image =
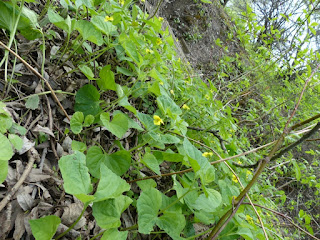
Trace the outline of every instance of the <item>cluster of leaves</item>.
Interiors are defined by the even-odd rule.
[[[239,78],[239,84],[231,84],[226,87],[230,90],[224,96],[210,80],[208,85],[198,78],[191,77],[188,67],[175,55],[174,42],[168,31],[161,29],[163,19],[156,17],[151,18],[132,0],[109,1],[95,0],[62,1],[59,6],[50,6],[45,15],[45,22],[50,22],[66,34],[66,44],[52,57],[58,60],[57,65],[61,66],[66,61],[63,55],[68,55],[67,59],[74,57],[76,69],[70,70],[67,74],[76,71],[83,73],[90,82],[77,91],[75,99],[74,113],[70,121],[70,127],[75,139],[72,143],[73,154],[60,158],[59,163],[65,192],[73,195],[84,203],[83,213],[89,205],[92,209],[92,213],[97,223],[102,229],[102,239],[126,239],[129,233],[134,235],[138,232],[144,234],[168,234],[172,239],[195,238],[196,234],[193,224],[202,223],[207,225],[214,224],[233,204],[232,199],[240,194],[241,188],[239,181],[245,186],[251,179],[252,171],[245,169],[237,169],[237,177],[232,170],[236,168],[227,163],[212,166],[211,162],[238,154],[251,145],[247,135],[257,130],[246,126],[239,130],[234,113],[240,108],[237,104],[229,106],[229,101],[249,88],[250,84],[257,83],[260,89],[265,89],[273,75],[264,73],[275,71],[276,67],[273,61],[262,64],[265,59],[270,58],[270,51],[264,47],[249,54],[253,69],[242,65],[241,56],[227,57],[221,61],[218,79],[222,81],[236,68],[246,68],[243,72],[253,72],[256,66],[263,67],[261,81],[256,82],[249,77]],[[262,229],[256,225],[257,218],[253,209],[245,205],[240,207],[237,213],[220,235],[224,239],[265,239]],[[136,182],[141,190],[139,197],[131,189],[132,183],[144,177],[143,168],[154,174],[161,175],[163,166],[169,166],[167,171],[172,173],[192,168],[194,170],[180,175],[173,174],[169,188],[162,192],[157,187],[157,183],[153,178]],[[60,222],[60,218],[56,216],[47,216],[40,219],[30,220],[31,229],[36,239],[52,239]],[[36,13],[26,14],[23,6],[15,15],[21,17],[17,29],[28,39],[39,37],[39,25],[29,17]],[[262,95],[265,105],[252,100],[246,120],[254,120],[274,107],[273,96],[266,93]],[[98,127],[108,132],[113,140],[112,152],[87,137],[87,132]],[[9,134],[8,138],[4,135],[11,127],[10,116],[1,107],[0,116],[7,124],[0,128],[0,142],[11,146],[9,140],[17,149],[20,145],[19,137]],[[269,207],[275,204],[268,198],[262,197],[261,193],[272,192],[271,185],[254,186],[250,194],[255,201]],[[138,223],[129,228],[123,228],[120,215],[129,207],[135,210],[138,216]],[[273,224],[274,216],[258,211],[272,239],[281,239]],[[246,34],[246,21],[239,25],[237,33],[246,49],[250,49],[251,34]],[[13,4],[4,2],[0,7],[8,9],[8,18],[0,19],[0,27],[13,31],[12,21],[6,23],[5,19],[12,19]],[[188,126],[195,126],[202,129],[218,131],[225,144],[225,150],[218,138],[206,131],[201,132],[189,129]],[[123,146],[122,140],[128,137],[128,132],[133,133],[137,139],[135,145]],[[245,156],[241,157],[241,163],[251,164],[262,158],[263,152],[250,158]],[[0,163],[9,161],[14,152],[0,152]],[[273,113],[270,119],[279,119],[278,133],[283,123],[280,111]],[[98,61],[105,55],[112,56],[112,60],[105,65]],[[117,97],[112,101],[103,97],[108,94]],[[258,132],[268,131],[257,124]],[[311,74],[309,68],[300,79]],[[161,229],[160,233],[153,231],[155,227]],[[248,25],[255,30],[259,27]],[[28,25],[19,26],[20,22]],[[274,93],[275,89],[269,91]]]

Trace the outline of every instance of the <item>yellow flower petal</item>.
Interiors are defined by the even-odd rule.
[[[186,110],[190,110],[189,106],[188,106],[185,104],[181,107]]]
[[[204,157],[208,157],[213,156],[213,153],[211,152],[205,152],[201,155]]]
[[[170,92],[173,96],[174,94],[174,90],[170,90]]]
[[[236,176],[234,174],[232,177],[232,181],[236,183],[238,183],[238,180]]]
[[[105,22],[112,21],[115,19],[111,16],[106,16],[104,20]]]
[[[158,45],[162,44],[162,41],[159,37],[156,41],[157,46]]]
[[[155,115],[153,116],[154,122],[155,125],[159,125],[164,124],[163,120],[157,115]]]

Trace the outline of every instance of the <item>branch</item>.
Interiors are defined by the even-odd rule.
[[[315,134],[320,127],[320,122],[318,122],[314,128],[313,128],[306,134],[298,140],[282,150],[271,158],[270,161],[270,162],[275,160],[279,158],[284,154],[300,144],[308,138]],[[245,165],[245,166],[238,164],[234,162],[233,165],[238,166],[236,167],[247,168],[254,168],[258,166],[259,162],[256,163],[251,165]]]
[[[310,237],[316,240],[320,240],[320,239],[310,234],[310,233],[303,229],[295,223],[293,221],[291,218],[281,213],[269,208],[262,206],[258,204],[253,204],[256,206],[272,212],[273,213],[278,215],[288,220],[293,226],[297,228],[301,231],[308,235]],[[250,203],[244,202],[246,203],[241,203],[245,205],[250,205]]]
[[[203,131],[211,133],[219,140],[221,147],[224,151],[225,152],[227,152],[227,150],[224,144],[225,140],[221,138],[221,137],[218,133],[218,131],[214,130],[209,130],[201,128],[195,127],[191,127],[189,126],[186,128],[199,131]]]
[[[9,48],[3,43],[0,40],[0,45],[5,48],[5,49],[11,53],[21,61],[27,68],[39,78],[44,81],[46,85],[50,91],[54,99],[59,106],[60,108],[68,119],[69,121],[70,119],[70,117],[69,116],[58,99],[54,91],[48,81],[37,71],[23,59],[16,53]]]
[[[0,203],[0,213],[3,209],[12,198],[17,191],[23,183],[29,174],[33,167],[33,165],[36,159],[39,159],[39,155],[37,151],[37,150],[32,147],[27,153],[29,161],[21,177],[18,181],[13,187],[8,194],[4,197]]]

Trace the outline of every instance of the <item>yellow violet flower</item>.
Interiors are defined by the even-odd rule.
[[[206,93],[205,98],[208,100],[210,100],[210,96],[207,94]]]
[[[159,21],[163,21],[164,19],[165,18],[159,17]]]
[[[157,46],[158,45],[162,44],[162,41],[159,37],[156,41]]]
[[[253,173],[249,170],[247,170],[246,173],[247,176],[252,174]]]
[[[185,104],[181,107],[186,110],[190,110],[189,106],[188,106]]]
[[[211,152],[205,152],[201,155],[204,157],[208,157],[213,156],[213,153]]]
[[[145,50],[147,54],[151,53],[149,54],[153,53],[153,51],[149,49],[147,49]]]
[[[115,19],[111,16],[106,16],[104,20],[105,22],[112,21]]]
[[[119,4],[123,6],[125,1],[123,0],[119,0]]]
[[[174,90],[170,90],[170,92],[173,96],[174,94]]]
[[[238,183],[238,180],[236,176],[234,174],[232,177],[232,181],[236,183]]]
[[[246,219],[249,223],[253,223],[253,219],[250,215],[246,215]]]
[[[141,2],[145,2],[145,0],[141,0]]]
[[[242,164],[242,163],[239,159],[237,162],[238,164]]]
[[[164,85],[165,84],[161,81],[160,80],[160,85]]]
[[[154,122],[155,125],[159,125],[164,124],[163,120],[157,115],[155,115],[153,116]]]
[[[178,60],[179,64],[181,62],[181,58],[179,56]]]

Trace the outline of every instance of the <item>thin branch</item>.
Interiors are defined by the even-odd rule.
[[[288,220],[290,223],[291,224],[298,229],[306,234],[310,237],[316,240],[320,240],[320,239],[310,234],[310,233],[303,229],[295,223],[293,221],[291,218],[281,213],[269,208],[263,206],[258,204],[253,204],[257,207],[262,208],[280,216]],[[241,204],[247,205],[251,203],[243,203]]]
[[[312,128],[308,133],[303,136],[298,140],[282,150],[271,158],[270,161],[270,162],[275,160],[279,158],[284,154],[287,152],[288,152],[300,144],[308,138],[310,137],[318,131],[320,127],[320,122],[318,122],[315,127]],[[234,162],[233,164],[237,166],[237,167],[246,168],[254,168],[258,166],[259,162],[256,163],[251,165],[244,165],[246,166],[240,165]]]
[[[218,133],[218,131],[214,130],[210,130],[201,128],[188,126],[187,128],[190,129],[199,131],[203,131],[211,133],[219,140],[221,147],[223,150],[223,151],[227,153],[227,150],[224,144],[224,142],[226,142]]]
[[[21,177],[18,181],[13,187],[8,194],[4,197],[0,203],[0,213],[3,209],[12,198],[23,183],[29,174],[33,167],[33,165],[36,159],[40,159],[39,155],[36,149],[32,147],[27,153],[29,161]]]
[[[3,43],[0,40],[0,45],[11,53],[21,61],[27,68],[39,78],[44,81],[46,85],[50,91],[54,99],[59,106],[60,108],[68,119],[69,121],[70,119],[70,117],[69,116],[58,99],[54,91],[48,81],[37,71],[23,59],[16,53],[9,48]]]

